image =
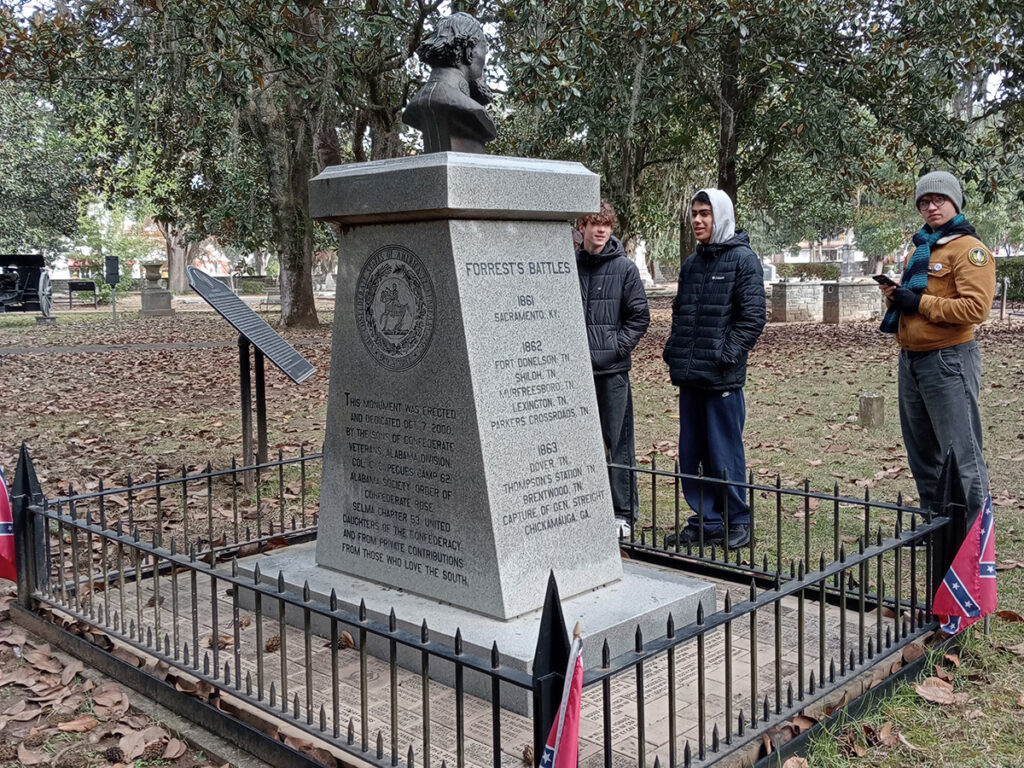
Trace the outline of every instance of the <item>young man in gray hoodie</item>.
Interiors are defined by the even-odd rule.
[[[671,381],[679,388],[679,472],[739,482],[746,480],[746,464],[742,436],[745,419],[744,387],[748,353],[759,337],[767,320],[762,266],[744,231],[736,231],[732,200],[721,190],[710,188],[699,191],[690,204],[690,220],[698,243],[695,251],[682,263],[672,315],[672,328],[662,356],[670,368]],[[682,480],[683,493],[694,514],[682,530],[665,538],[666,546],[699,542],[703,533],[703,544],[723,544],[733,550],[750,542],[750,511],[743,489],[718,483]]]

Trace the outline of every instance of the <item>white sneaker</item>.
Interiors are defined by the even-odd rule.
[[[619,538],[629,538],[632,531],[632,525],[630,520],[624,517],[616,516],[615,520],[617,527],[617,531]]]

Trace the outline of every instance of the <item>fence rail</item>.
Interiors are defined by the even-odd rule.
[[[364,603],[348,611],[335,593],[318,601],[308,589],[289,591],[282,572],[268,584],[256,565],[253,577],[239,575],[237,560],[315,537],[317,497],[307,482],[319,472],[320,453],[263,464],[168,477],[44,499],[24,447],[16,474],[14,499],[20,604],[23,610],[69,617],[77,632],[106,648],[161,661],[170,671],[166,684],[188,692],[179,706],[195,717],[212,697],[229,720],[251,723],[252,712],[320,741],[335,750],[378,765],[502,766],[520,763],[529,746],[538,762],[561,688],[567,642],[556,585],[551,581],[536,657],[532,675],[504,665],[497,643],[489,655],[467,652],[459,632],[451,644],[433,637],[426,617],[418,633],[402,630],[393,610],[387,622],[371,619]],[[962,506],[951,496],[943,515],[862,499],[754,483],[684,476],[653,464],[648,468],[625,468],[648,496],[646,524],[620,545],[632,558],[712,576],[718,595],[714,605],[699,605],[696,623],[678,627],[669,614],[663,635],[645,638],[638,626],[632,647],[601,648],[600,661],[585,669],[580,760],[583,766],[711,765],[772,730],[934,628],[930,597],[951,559],[951,536],[964,525]],[[758,522],[749,546],[732,552],[711,546],[665,546],[664,537],[681,528],[680,485],[685,479],[719,492],[731,487],[744,493]],[[531,698],[533,714],[521,714],[502,705],[515,696]],[[246,471],[257,477],[252,498],[240,490]],[[484,682],[484,697],[468,693],[472,680]]]

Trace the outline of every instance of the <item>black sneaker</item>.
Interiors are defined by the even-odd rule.
[[[749,544],[751,538],[749,525],[737,524],[729,526],[728,549],[732,550],[741,548]]]
[[[695,526],[687,525],[678,532],[678,540],[680,548],[685,548],[688,544],[692,546],[699,546],[700,542],[700,532],[699,528]],[[704,545],[719,544],[723,542],[723,529],[704,529]],[[666,535],[664,542],[665,548],[675,548],[677,539],[677,535],[674,533]]]

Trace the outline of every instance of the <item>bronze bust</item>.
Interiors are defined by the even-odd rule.
[[[422,131],[425,153],[448,151],[483,153],[485,144],[496,137],[495,125],[484,107],[492,100],[484,75],[487,52],[486,36],[479,22],[469,14],[460,12],[440,20],[433,32],[416,50],[420,60],[432,68],[429,79],[422,89],[413,96],[403,114],[403,122]]]

